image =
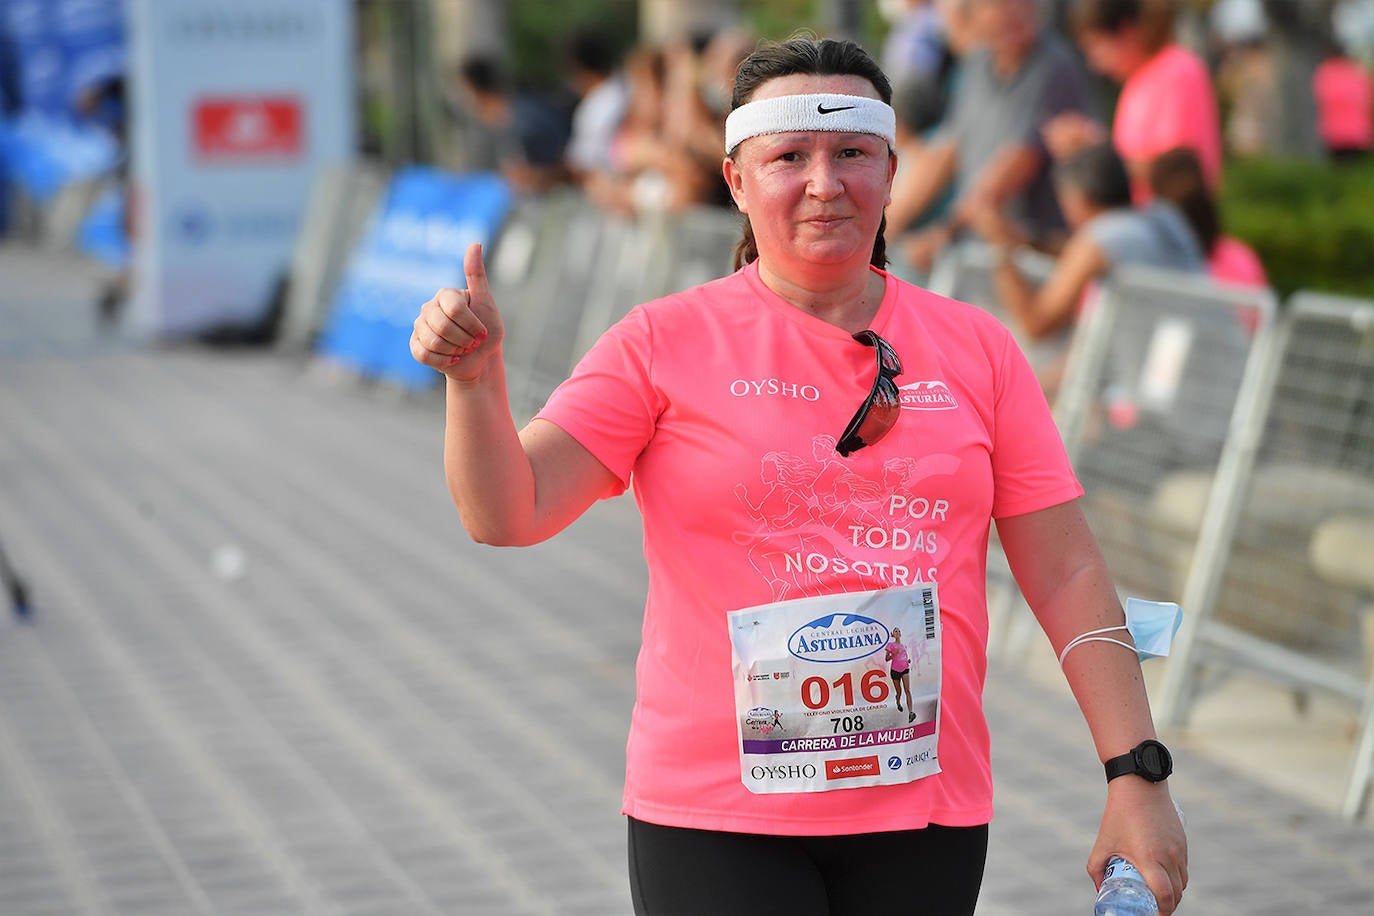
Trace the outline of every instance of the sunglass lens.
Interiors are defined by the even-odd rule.
[[[845,458],[852,452],[875,443],[892,429],[900,413],[900,395],[895,383],[885,376],[880,376],[872,393],[849,424],[837,445],[837,451]]]

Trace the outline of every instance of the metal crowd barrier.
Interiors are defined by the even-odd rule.
[[[702,207],[671,215],[653,214],[630,218],[606,213],[575,191],[566,190],[520,204],[493,246],[493,293],[507,322],[506,355],[513,413],[520,421],[531,417],[599,336],[634,306],[729,273],[731,255],[740,230],[738,216],[728,210]],[[507,255],[512,245],[519,249],[519,258]]]
[[[388,178],[387,170],[375,163],[359,162],[324,168],[312,184],[289,266],[289,278],[277,340],[278,345],[288,349],[303,350],[311,346],[325,323],[333,296],[348,260],[385,189]]]
[[[995,277],[998,255],[994,248],[979,240],[964,240],[943,252],[933,267],[927,287],[938,294],[982,308],[999,318],[1013,333],[1032,366],[1040,375],[1052,371],[1067,351],[1072,331],[1067,330],[1040,341],[1029,340],[1021,331],[1003,304],[996,288]],[[1014,254],[1014,262],[1019,272],[1037,289],[1052,275],[1055,264],[1054,258],[1022,247]]]
[[[1056,418],[1085,493],[1083,508],[1120,590],[1151,600],[1176,600],[1198,548],[1201,522],[1213,497],[1213,481],[1227,485],[1219,471],[1234,416],[1251,386],[1268,342],[1277,306],[1270,291],[1220,285],[1201,275],[1131,267],[1115,272],[1079,325],[1056,406]],[[1170,484],[1180,477],[1200,482],[1185,501],[1169,502]]]
[[[1024,336],[1003,304],[994,278],[999,255],[993,247],[977,239],[968,239],[950,247],[943,252],[934,265],[927,286],[932,292],[979,307],[995,316],[1010,329],[1042,382],[1058,375],[1072,336],[1071,329],[1041,341],[1031,341]],[[994,526],[990,533],[987,567],[990,642],[993,651],[1005,657],[1018,655],[1034,635],[1033,623],[1002,549]],[[1054,258],[1023,248],[1016,253],[1014,262],[1019,272],[1037,290],[1054,273]]]
[[[1158,709],[1161,721],[1174,726],[1184,721],[1212,676],[1238,673],[1263,676],[1291,688],[1300,696],[1315,690],[1339,697],[1359,710],[1360,726],[1342,813],[1351,820],[1360,816],[1368,800],[1374,756],[1374,625],[1374,555],[1358,548],[1374,542],[1374,302],[1300,292],[1290,300],[1229,440],[1225,484],[1220,473],[1198,524],[1202,543],[1183,590],[1184,624],[1165,672]],[[1183,505],[1194,498],[1202,480],[1177,477],[1164,485],[1176,521],[1184,521]]]
[[[521,422],[532,416],[599,336],[637,304],[728,274],[740,227],[738,215],[726,209],[701,207],[674,214],[649,214],[632,218],[606,213],[575,189],[559,188],[542,195],[518,198],[485,256],[492,291],[506,323],[505,351],[513,412]],[[379,164],[362,162],[327,170],[315,182],[293,252],[278,344],[289,349],[309,348],[327,324],[338,287],[358,243],[387,188],[389,172]]]

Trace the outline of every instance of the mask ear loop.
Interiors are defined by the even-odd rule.
[[[1058,661],[1062,668],[1066,656],[1072,649],[1086,642],[1107,642],[1121,646],[1135,652],[1137,647],[1130,643],[1100,634],[1121,630],[1129,631],[1125,625],[1121,625],[1094,630],[1083,633],[1071,640],[1064,648],[1059,655]]]

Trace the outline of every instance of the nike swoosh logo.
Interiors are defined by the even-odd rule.
[[[833,113],[845,110],[851,110],[857,106],[843,106],[831,108],[827,108],[822,104],[818,103],[817,110],[819,114],[826,114]]]

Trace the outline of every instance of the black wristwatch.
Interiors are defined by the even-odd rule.
[[[1172,756],[1166,747],[1159,741],[1147,738],[1128,753],[1107,760],[1104,765],[1107,782],[1123,775],[1134,774],[1154,783],[1161,782],[1170,776],[1173,770]]]

